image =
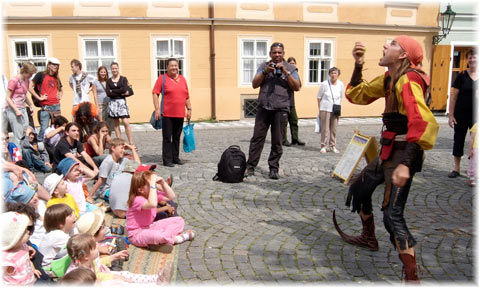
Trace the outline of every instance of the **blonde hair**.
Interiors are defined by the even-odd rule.
[[[22,64],[22,68],[21,66],[20,73],[23,74],[25,73],[30,74],[35,74],[37,70],[34,64],[33,64],[29,62],[25,62],[23,63]]]
[[[130,188],[128,201],[127,202],[127,206],[130,207],[133,203],[134,200],[137,195],[138,189],[145,186],[145,185],[149,185],[149,179],[151,175],[155,173],[156,172],[150,171],[145,171],[143,172],[135,173],[132,178]]]
[[[69,255],[73,261],[79,261],[83,257],[87,256],[92,250],[96,248],[96,244],[97,245],[93,236],[87,233],[80,233],[82,234],[77,234],[73,236],[68,240],[67,245],[67,251]]]
[[[111,149],[112,148],[113,148],[117,146],[124,145],[125,145],[125,140],[120,138],[114,138],[112,139],[111,139],[109,143]]]

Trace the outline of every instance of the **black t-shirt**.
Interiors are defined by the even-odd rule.
[[[69,144],[65,137],[63,137],[59,142],[55,148],[54,155],[54,164],[57,165],[62,159],[66,158],[65,154],[67,153],[71,153],[75,156],[77,157],[77,153],[79,153],[83,152],[83,146],[81,142],[77,140],[74,141],[73,145]]]
[[[464,70],[457,76],[453,84],[453,87],[459,90],[458,97],[456,101],[454,113],[454,117],[467,118],[472,119],[474,111],[474,101],[473,96],[475,92],[475,81],[472,80],[466,70]]]

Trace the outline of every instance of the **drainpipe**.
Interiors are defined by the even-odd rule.
[[[211,116],[213,120],[216,120],[216,99],[215,64],[215,41],[214,34],[215,30],[214,23],[214,6],[213,1],[210,1],[208,5],[209,17],[211,21],[210,28],[210,35],[209,33],[210,39],[210,74],[211,82],[210,80],[211,92]]]

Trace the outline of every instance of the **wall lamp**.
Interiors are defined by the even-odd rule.
[[[442,13],[440,13],[440,19],[442,27],[442,34],[433,36],[433,44],[436,45],[444,39],[448,35],[450,31],[455,18],[456,13],[451,9],[451,5],[449,4],[448,3],[446,10]]]

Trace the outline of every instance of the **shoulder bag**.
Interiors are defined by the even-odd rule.
[[[165,83],[166,77],[165,79],[165,74],[163,74],[162,88],[161,93],[162,97],[161,102],[161,115],[159,119],[157,121],[155,118],[155,109],[153,112],[150,119],[150,122],[154,129],[158,130],[162,129],[163,119],[164,100],[164,95]]]
[[[341,114],[341,105],[339,104],[335,104],[334,100],[334,96],[333,92],[331,88],[330,81],[328,80],[327,79],[329,86],[332,96],[333,107],[332,110],[333,115],[337,116],[338,118]]]

